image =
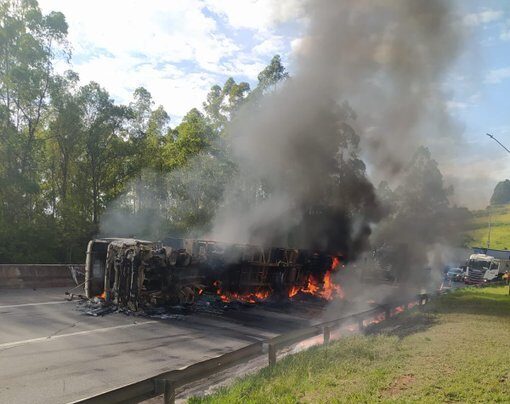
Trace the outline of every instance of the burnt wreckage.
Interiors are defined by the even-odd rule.
[[[87,298],[101,297],[106,302],[135,311],[158,306],[192,304],[203,295],[215,295],[225,302],[236,300],[253,303],[263,300],[270,296],[276,299],[293,297],[300,292],[317,296],[327,300],[343,296],[343,290],[331,280],[331,274],[341,267],[341,256],[299,249],[271,248],[188,239],[168,239],[163,242],[155,242],[132,239],[97,239],[89,242],[87,250],[85,282],[85,290]]]

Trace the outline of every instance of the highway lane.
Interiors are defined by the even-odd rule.
[[[0,290],[0,402],[13,404],[36,403],[63,403],[78,399],[199,361],[207,359],[308,323],[307,319],[276,312],[252,309],[222,317],[212,315],[196,314],[178,319],[159,320],[113,313],[103,317],[90,317],[76,310],[76,302],[65,302],[62,289],[44,290]]]
[[[113,313],[102,317],[87,316],[76,309],[76,302],[67,302],[64,297],[64,289],[28,290],[0,290],[0,403],[21,404],[29,403],[54,404],[69,402],[140,380],[162,372],[175,369],[237,349],[256,341],[268,338],[322,320],[368,309],[368,300],[384,301],[392,296],[402,296],[403,292],[392,286],[378,285],[372,288],[365,286],[357,290],[352,285],[346,289],[352,292],[348,301],[335,302],[319,313],[311,306],[291,304],[289,310],[267,306],[227,311],[221,316],[210,314],[196,314],[164,320]]]

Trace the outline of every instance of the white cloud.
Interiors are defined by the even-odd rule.
[[[291,44],[291,48],[293,52],[299,51],[297,50],[302,46],[303,38],[301,37],[299,37],[292,40]]]
[[[238,59],[234,59],[225,63],[225,71],[231,74],[236,75],[241,75],[246,76],[249,80],[254,81],[256,80],[259,73],[264,69],[267,64],[259,61],[254,61],[250,59],[246,58],[242,58]]]
[[[242,1],[220,0],[205,0],[205,3],[210,10],[224,17],[232,27],[239,29],[240,28],[244,28],[258,30],[267,30],[273,23],[273,19],[269,0],[250,0]]]
[[[277,1],[271,0],[204,0],[208,8],[212,11],[222,16],[226,19],[230,26],[237,29],[244,28],[259,31],[266,31],[273,27],[280,22],[285,22],[292,19],[298,19],[303,13],[303,0],[281,0]]]
[[[446,107],[449,111],[453,113],[461,110],[465,110],[466,108],[474,106],[480,99],[481,95],[478,91],[470,95],[465,97],[461,100],[457,99],[451,99],[445,102]]]
[[[194,73],[182,71],[171,65],[167,65],[157,69],[149,63],[139,64],[137,59],[128,57],[122,58],[105,56],[101,56],[92,59],[80,65],[78,69],[82,83],[86,83],[90,81],[96,81],[113,95],[117,101],[125,103],[130,101],[133,91],[138,87],[143,86],[150,91],[156,103],[163,105],[171,115],[174,124],[192,108],[200,106],[211,86],[215,84],[215,76],[205,73]],[[127,70],[126,66],[131,66]]]
[[[510,67],[506,67],[504,68],[494,69],[489,71],[485,78],[484,83],[489,84],[497,84],[508,78],[510,78]]]
[[[73,48],[72,68],[80,74],[82,85],[93,80],[105,87],[118,102],[125,103],[130,101],[132,92],[137,86],[144,86],[151,92],[156,102],[163,105],[176,121],[190,109],[201,105],[210,87],[216,83],[220,84],[229,76],[242,76],[254,81],[273,53],[282,53],[287,40],[279,34],[269,30],[279,22],[296,15],[300,0],[284,0],[280,3],[267,0],[228,1],[224,0],[153,0],[146,2],[139,0],[91,0],[85,1],[39,0],[40,5],[44,13],[54,10],[64,12],[69,26],[69,39]],[[235,36],[229,37],[229,32],[222,29],[215,16],[207,11],[212,11],[226,20],[228,26],[235,30],[242,28],[258,31],[252,37],[259,40],[259,44],[252,48],[238,42]],[[58,65],[60,71],[66,67]]]
[[[104,50],[116,56],[134,54],[154,62],[170,62],[174,63],[193,59],[200,64],[217,63],[222,57],[230,55],[238,49],[235,43],[219,31],[215,20],[202,13],[203,3],[197,0],[175,0],[170,3],[162,0],[151,1],[150,6],[134,0],[111,0],[106,2],[99,0],[90,0],[86,2],[71,2],[59,0],[41,0],[41,4],[46,10],[55,9],[63,11],[70,25],[69,36],[77,55],[87,54],[95,49]]]
[[[452,100],[446,102],[446,106],[449,111],[453,111],[457,110],[466,109],[469,105],[468,103],[460,101]]]
[[[487,24],[491,22],[497,21],[501,19],[503,15],[503,11],[499,10],[485,9],[485,10],[475,13],[468,14],[464,16],[463,21],[465,25],[473,27],[482,25]]]
[[[508,19],[505,24],[504,24],[500,34],[500,39],[504,41],[510,41],[510,19]]]
[[[272,56],[280,51],[284,47],[283,38],[280,36],[273,36],[263,41],[253,48],[253,53],[263,56]]]

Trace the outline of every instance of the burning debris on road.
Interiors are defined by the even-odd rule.
[[[340,285],[334,282],[331,276],[342,268],[342,255],[298,249],[276,248],[266,248],[259,246],[221,243],[212,241],[185,239],[169,239],[161,243],[132,239],[98,239],[90,241],[87,251],[85,289],[87,298],[102,304],[90,310],[92,315],[101,315],[109,311],[108,307],[132,311],[149,311],[161,307],[198,305],[212,299],[228,304],[253,304],[270,300],[276,302],[312,296],[316,299],[325,301],[344,298],[344,293]]]

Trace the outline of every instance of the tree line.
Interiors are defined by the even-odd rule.
[[[228,148],[222,146],[227,124],[246,100],[260,95],[288,76],[278,56],[259,74],[257,88],[251,89],[249,84],[229,78],[224,84],[212,87],[201,109],[195,108],[189,111],[178,125],[172,128],[169,116],[163,107],[156,105],[149,91],[142,87],[135,90],[129,103],[122,105],[116,103],[105,88],[94,81],[81,86],[78,74],[71,69],[61,74],[56,71],[56,63],[70,62],[71,48],[67,38],[68,26],[61,12],[42,13],[36,0],[11,0],[0,4],[0,262],[78,262],[83,260],[86,242],[100,231],[100,220],[107,206],[122,194],[122,208],[133,216],[142,211],[147,216],[159,201],[154,189],[164,190],[159,204],[168,204],[169,192],[174,203],[164,211],[171,216],[162,231],[179,235],[208,222],[221,195],[217,185],[225,182],[236,169],[228,157]],[[192,196],[180,170],[191,163],[199,154],[197,176]],[[165,181],[167,173],[174,175],[169,186],[151,187],[159,181]]]
[[[67,38],[68,26],[61,12],[42,13],[36,0],[5,0],[0,3],[0,263],[23,262],[83,262],[87,241],[97,235],[133,235],[140,238],[159,239],[169,236],[199,236],[207,233],[220,204],[229,207],[225,192],[226,185],[236,180],[242,183],[232,189],[244,195],[228,195],[238,202],[250,201],[245,210],[271,194],[271,188],[261,179],[252,184],[237,173],[238,168],[232,156],[232,120],[242,129],[241,107],[249,102],[251,112],[256,113],[260,101],[290,77],[277,54],[260,73],[254,89],[247,82],[237,82],[232,78],[211,88],[200,108],[192,108],[175,127],[164,108],[156,105],[149,91],[141,87],[136,89],[127,104],[117,104],[105,88],[94,82],[81,85],[78,74],[70,69],[60,74],[54,66],[71,60],[71,48]],[[387,212],[372,237],[381,246],[389,240],[406,243],[415,238],[416,244],[440,243],[459,233],[459,223],[464,223],[468,214],[466,210],[451,207],[448,198],[451,190],[446,187],[437,165],[427,149],[420,147],[410,160],[400,185],[393,190],[385,183],[380,184],[376,194]],[[358,169],[364,172],[365,167],[361,160],[355,159]]]

